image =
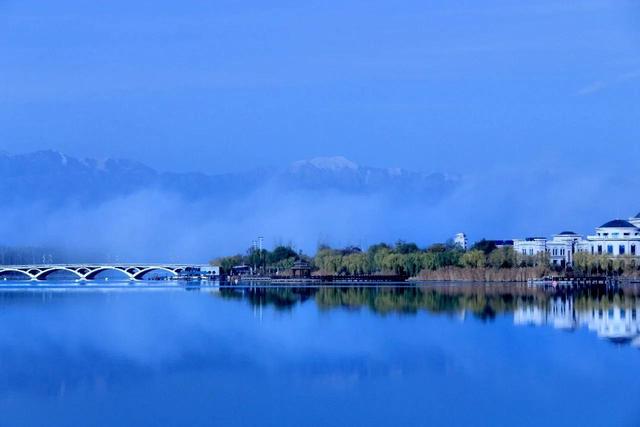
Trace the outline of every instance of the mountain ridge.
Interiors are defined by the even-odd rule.
[[[424,173],[392,168],[387,169],[362,166],[343,157],[320,157],[295,162],[283,168],[256,169],[243,172],[212,174],[197,172],[180,173],[176,172],[161,172],[140,162],[126,159],[81,159],[52,150],[20,154],[0,153],[0,190],[5,196],[5,202],[31,200],[55,204],[73,201],[83,204],[98,203],[102,200],[128,195],[141,191],[169,192],[188,199],[204,199],[220,197],[227,199],[242,196],[266,187],[272,187],[278,191],[299,192],[324,192],[329,191],[349,194],[380,195],[435,201],[452,192],[459,184],[460,179],[439,173]]]

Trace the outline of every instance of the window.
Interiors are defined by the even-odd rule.
[[[592,244],[591,249],[591,254],[594,254],[595,250],[594,251],[594,247]]]
[[[526,249],[522,249],[522,254],[525,255],[526,255]]]
[[[635,308],[631,310],[631,314],[632,320],[636,320],[637,313]]]
[[[602,254],[603,253],[603,249],[602,245],[598,245],[598,254]]]
[[[630,251],[631,255],[636,255],[636,245],[634,244],[633,243],[630,247]]]
[[[620,245],[619,248],[619,255],[624,255],[625,253],[625,245]]]
[[[533,255],[534,251],[533,249],[530,249],[529,252],[530,255]]]
[[[603,317],[603,311],[604,310],[600,309],[598,311],[598,316],[601,320]]]
[[[607,237],[608,235],[609,237],[609,233],[603,233],[603,236]]]
[[[608,254],[612,254],[614,253],[613,250],[613,245],[608,245],[607,248],[607,252]]]
[[[621,319],[625,319],[626,317],[626,311],[625,309],[621,309],[620,312],[620,317]]]
[[[626,232],[625,234],[624,232],[624,236],[630,236],[630,233]]]
[[[608,312],[608,317],[609,319],[613,319],[614,315],[614,311],[613,309],[609,309]]]
[[[619,235],[619,233],[617,232],[613,233],[611,233],[611,236],[614,237],[618,237]]]

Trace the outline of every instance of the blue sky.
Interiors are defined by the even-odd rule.
[[[134,259],[170,260],[176,254],[192,261],[244,249],[259,234],[270,244],[288,242],[311,253],[320,243],[366,245],[379,241],[414,240],[423,245],[444,240],[463,230],[472,240],[547,235],[570,229],[586,234],[613,217],[626,218],[640,211],[640,204],[632,191],[640,186],[635,162],[640,155],[640,2],[621,0],[516,0],[303,1],[157,1],[0,0],[0,151],[20,153],[53,148],[75,157],[116,157],[141,161],[159,170],[217,173],[271,166],[322,156],[343,156],[361,165],[450,173],[460,178],[461,187],[440,205],[421,200],[390,206],[385,200],[260,192],[225,206],[227,212],[196,205],[183,208],[168,195],[139,194],[105,202],[93,210],[69,206],[42,214],[32,206],[4,206],[1,234],[12,244],[40,244],[64,240],[71,246],[89,244]],[[82,236],[99,223],[104,235],[87,243],[71,241],[68,236]],[[14,232],[19,221],[31,224],[31,241]],[[132,199],[140,206],[153,202],[154,210],[130,211]],[[180,229],[180,244],[165,233]]]
[[[478,173],[524,166],[543,169],[561,166],[571,173],[582,173],[585,166],[597,166],[602,173],[615,174],[620,165],[614,160],[640,156],[640,7],[637,2],[620,0],[584,1],[380,1],[135,1],[88,2],[67,0],[53,2],[0,0],[0,149],[15,152],[54,148],[79,157],[122,157],[142,160],[159,169],[216,172],[328,155],[343,155],[361,164],[464,173]],[[598,157],[606,150],[608,159]]]

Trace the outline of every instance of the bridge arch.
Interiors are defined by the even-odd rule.
[[[36,279],[35,275],[33,275],[26,271],[18,269],[10,268],[3,268],[1,269],[0,270],[0,277],[7,273],[16,273],[25,277],[26,279],[30,280],[34,280]]]
[[[111,266],[102,266],[104,267],[99,267],[92,270],[84,275],[84,279],[89,280],[94,280],[98,274],[107,271],[115,271],[124,275],[127,279],[132,280],[134,279],[134,276],[125,269]]]
[[[37,280],[47,280],[48,276],[53,273],[62,271],[69,272],[76,276],[80,280],[84,279],[84,276],[80,273],[79,272],[69,268],[65,267],[52,267],[41,272],[33,277]]]
[[[92,271],[91,268],[87,267],[81,267],[79,268],[75,268],[74,270],[78,272],[80,274],[84,276]]]
[[[169,273],[173,275],[173,276],[177,276],[178,274],[175,270],[167,267],[157,266],[153,266],[151,267],[147,267],[142,269],[133,275],[134,280],[142,280],[145,274],[149,273],[153,271],[164,271]]]

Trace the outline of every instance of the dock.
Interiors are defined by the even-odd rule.
[[[227,278],[228,282],[233,284],[252,283],[278,284],[281,285],[285,284],[298,285],[315,285],[320,284],[324,285],[339,284],[373,284],[384,283],[391,284],[396,283],[401,284],[407,282],[407,277],[399,275],[331,275],[302,277],[290,276],[257,276],[246,275],[242,276],[231,276]]]
[[[589,276],[585,277],[549,277],[538,279],[529,279],[526,286],[533,287],[541,287],[547,289],[576,289],[599,288],[613,289],[640,286],[640,279],[636,278],[630,278],[614,276]]]

